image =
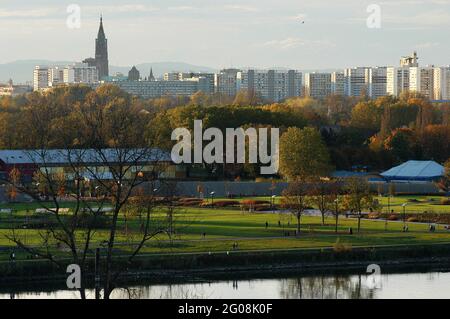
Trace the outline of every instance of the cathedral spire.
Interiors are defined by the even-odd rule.
[[[100,19],[100,24],[98,34],[98,39],[104,39],[106,38],[103,25],[103,19],[101,14]]]
[[[100,19],[100,24],[98,34],[96,41],[95,60],[96,66],[99,72],[99,78],[101,79],[109,75],[108,56],[108,41],[105,35],[103,23],[103,18],[101,14]]]
[[[149,81],[154,81],[155,79],[155,77],[154,77],[152,68],[151,67],[149,78],[148,77]]]

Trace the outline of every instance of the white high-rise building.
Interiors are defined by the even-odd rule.
[[[433,99],[434,93],[434,67],[410,67],[410,91],[419,93],[430,99]]]
[[[447,67],[438,67],[434,69],[434,76],[433,74],[434,80],[434,90],[433,99],[436,100],[450,100],[450,66],[445,66]]]
[[[335,72],[331,73],[331,90],[332,94],[341,95],[345,95],[345,77],[343,72]]]
[[[365,82],[368,89],[368,95],[373,99],[380,97],[385,96],[387,92],[386,88],[387,84],[387,73],[386,67],[376,67],[374,68],[370,68],[366,69],[365,74]]]
[[[356,97],[361,95],[365,91],[368,95],[368,83],[366,83],[366,75],[367,67],[359,67],[355,68],[349,68],[344,70],[344,75],[345,81],[344,87],[345,95],[350,96]]]
[[[249,92],[253,92],[266,100],[272,102],[279,102],[288,98],[301,96],[302,92],[302,73],[295,70],[284,71],[276,70],[255,70],[251,69],[238,73],[238,81],[242,90],[248,90]]]
[[[48,83],[50,87],[56,86],[64,83],[64,67],[56,66],[55,66],[48,69]]]
[[[328,96],[331,95],[332,91],[331,73],[305,73],[305,95],[311,97],[315,99],[324,99]]]
[[[63,71],[63,82],[68,84],[83,83],[89,84],[96,83],[99,81],[98,73],[98,69],[85,63],[79,63],[66,67]]]
[[[387,94],[398,97],[400,94],[406,91],[409,91],[410,87],[410,67],[387,67]]]
[[[230,96],[236,96],[238,89],[238,74],[242,70],[234,69],[223,69],[219,73],[215,75],[215,86],[218,93]]]
[[[33,73],[33,87],[34,91],[36,91],[46,89],[49,87],[49,67],[45,66],[36,66]]]

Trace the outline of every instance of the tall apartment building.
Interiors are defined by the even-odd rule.
[[[386,73],[386,77],[387,81],[386,88],[387,94],[398,97],[402,93],[410,90],[410,66],[404,66],[402,67],[388,67]]]
[[[98,69],[94,66],[90,66],[85,63],[78,63],[71,65],[64,68],[64,84],[79,84],[83,83],[88,84],[97,83],[99,80],[99,73]]]
[[[331,73],[305,73],[305,95],[311,97],[315,99],[324,99],[332,93],[332,88]]]
[[[256,94],[265,100],[272,102],[279,102],[288,98],[301,96],[302,92],[302,73],[295,70],[284,71],[274,70],[257,70],[251,69],[238,73],[238,80],[240,83],[240,88]]]
[[[366,77],[365,81],[368,91],[368,95],[373,99],[380,97],[385,96],[387,92],[387,67],[376,67],[374,68],[369,68],[365,70]]]
[[[450,66],[445,66],[447,67],[438,67],[434,69],[434,73],[433,75],[434,79],[434,84],[433,86],[434,90],[433,99],[436,100],[450,100]]]
[[[433,99],[434,93],[434,67],[410,67],[410,91],[419,93],[430,99]]]
[[[99,71],[95,66],[90,66],[86,63],[77,63],[72,65],[64,67],[58,66],[49,67],[47,66],[36,66],[34,72],[33,80],[34,84],[33,87],[35,91],[43,90],[60,85],[77,84],[85,83],[88,84],[98,83]]]
[[[49,67],[47,66],[36,66],[33,72],[33,87],[34,91],[38,91],[40,90],[47,89],[49,86]]]
[[[331,93],[337,95],[345,95],[345,77],[343,72],[332,72],[331,75]]]
[[[344,70],[344,87],[345,95],[350,96],[360,96],[364,91],[368,94],[368,83],[366,83],[366,75],[367,67],[358,67],[356,68],[349,68]]]
[[[223,69],[219,73],[215,75],[215,84],[216,92],[229,96],[234,97],[237,93],[239,85],[238,80],[238,74],[242,70],[234,69]]]
[[[64,67],[59,66],[55,66],[48,69],[48,84],[50,87],[57,86],[64,83]]]

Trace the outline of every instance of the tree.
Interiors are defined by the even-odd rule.
[[[282,175],[289,179],[294,180],[298,178],[302,179],[313,176],[324,176],[330,172],[330,157],[326,146],[321,137],[320,133],[316,129],[308,127],[303,129],[295,128],[289,128],[282,136],[280,140],[280,171]]]
[[[420,150],[419,145],[416,134],[412,129],[406,128],[399,128],[392,131],[390,135],[385,139],[384,144],[384,148],[392,153],[393,156],[399,161],[407,161],[408,159],[420,157]]]
[[[423,149],[424,157],[428,159],[432,159],[436,161],[442,162],[446,161],[450,153],[450,126],[442,125],[429,125],[425,127],[425,128],[421,136],[421,144]]]
[[[450,158],[445,162],[444,167],[445,171],[444,172],[444,176],[437,184],[441,190],[448,192],[450,189]]]
[[[297,236],[301,235],[300,234],[301,228],[301,218],[305,210],[309,207],[308,190],[308,185],[306,184],[306,180],[297,179],[296,181],[289,183],[288,187],[283,191],[282,205],[286,208],[290,210],[295,217],[297,221]]]
[[[321,213],[322,221],[322,225],[325,225],[325,215],[326,213],[334,210],[334,203],[337,198],[337,186],[335,182],[327,178],[316,178],[311,182],[311,187],[309,191],[309,198],[312,204],[316,206]]]
[[[353,109],[351,115],[351,126],[358,128],[362,128],[374,131],[378,131],[380,127],[381,119],[382,109],[376,105],[373,101],[365,101],[357,104]]]
[[[373,207],[373,197],[370,191],[370,187],[367,181],[361,178],[353,177],[345,181],[346,185],[346,193],[343,199],[343,207],[348,210],[358,213],[358,232],[360,232],[361,226],[362,211]]]
[[[136,237],[131,250],[119,266],[114,263],[117,241],[117,233],[120,229],[122,216],[130,202],[133,192],[142,184],[156,181],[164,167],[162,162],[164,154],[152,147],[153,141],[142,137],[142,129],[149,120],[149,115],[143,114],[130,97],[120,90],[107,86],[86,94],[83,101],[72,106],[71,116],[65,119],[75,129],[65,130],[62,126],[50,121],[46,112],[53,104],[47,107],[38,107],[30,112],[29,125],[28,129],[34,136],[33,146],[37,151],[27,151],[28,158],[39,168],[35,175],[35,183],[31,185],[23,185],[11,178],[6,181],[20,192],[29,195],[47,211],[51,222],[46,230],[41,232],[42,244],[30,247],[26,245],[20,233],[14,229],[8,238],[19,247],[32,254],[49,260],[60,267],[64,266],[55,251],[55,246],[67,248],[70,253],[70,263],[79,265],[83,275],[89,270],[89,254],[94,245],[96,230],[100,224],[108,236],[104,243],[103,286],[103,296],[107,300],[115,288],[119,278],[147,242],[166,229],[152,226],[150,217],[154,201],[147,199],[144,227]],[[55,160],[68,162],[64,177],[50,168]],[[64,203],[63,193],[70,195],[75,207],[68,212],[61,208]],[[84,194],[91,193],[92,186],[96,189],[97,201],[94,205]],[[49,151],[54,146],[55,134],[64,147],[56,151]],[[86,298],[84,281],[80,290],[81,298]],[[50,203],[42,199],[41,192],[44,192]],[[60,112],[55,107],[54,112]]]

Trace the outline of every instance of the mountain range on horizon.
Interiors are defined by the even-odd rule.
[[[73,64],[75,61],[62,61],[40,60],[20,60],[7,63],[0,64],[0,82],[6,82],[10,79],[12,79],[14,83],[21,83],[32,82],[33,78],[33,71],[36,65],[47,65],[51,66],[55,65],[59,65],[63,66]],[[144,63],[135,65],[140,72],[143,78],[149,76],[151,68],[155,77],[161,77],[164,73],[173,71],[184,72],[216,72],[219,70],[204,66],[200,66],[182,62],[166,62]],[[110,65],[110,74],[122,73],[127,75],[132,66],[118,66]]]

